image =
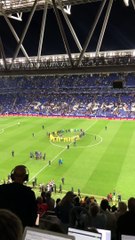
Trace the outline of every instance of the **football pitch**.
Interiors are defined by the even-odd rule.
[[[69,191],[73,187],[74,191],[77,192],[78,188],[86,195],[95,195],[103,197],[114,190],[122,195],[122,199],[127,199],[135,193],[135,121],[117,120],[83,119],[67,118],[69,119],[59,118],[21,117],[4,117],[0,119],[0,177],[1,183],[6,180],[8,175],[15,166],[19,164],[23,164],[26,165],[30,172],[29,181],[29,185],[36,176],[38,184],[46,184],[52,180],[56,183],[57,189],[61,183],[61,178],[65,177],[65,183],[63,187],[64,191]],[[57,141],[50,141],[47,133],[52,133],[60,130],[62,130],[62,136],[63,140]],[[35,151],[46,153],[46,160],[40,159],[30,158],[30,152],[37,152]],[[75,145],[72,141],[67,142],[67,139],[71,138],[80,134],[80,129],[86,134],[77,140]],[[64,163],[60,166],[58,162],[61,157]],[[15,154],[13,158],[12,154],[13,150]],[[51,161],[51,165],[48,165],[49,161]],[[67,149],[67,145],[69,145],[69,149]]]

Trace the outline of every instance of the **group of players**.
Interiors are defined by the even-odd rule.
[[[35,153],[31,152],[30,153],[30,158],[38,160],[41,159],[46,160],[46,153],[42,154],[42,152],[38,151],[33,152]]]
[[[68,129],[64,130],[60,130],[53,132],[47,133],[48,137],[49,137],[50,141],[55,142],[74,142],[78,140],[83,136],[85,135],[85,132],[81,129]],[[75,135],[73,136],[63,136],[68,133],[75,133]]]

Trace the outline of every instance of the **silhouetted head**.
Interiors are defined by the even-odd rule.
[[[90,205],[90,211],[92,216],[94,217],[98,214],[99,210],[99,207],[97,203],[93,203],[91,204]]]
[[[22,223],[21,221],[15,214],[8,210],[4,209],[0,209],[0,239],[3,240],[18,240],[22,239],[23,229]]]
[[[108,209],[109,209],[109,203],[107,199],[103,199],[100,204],[101,209],[105,211]]]
[[[12,181],[22,183],[26,181],[28,181],[29,175],[28,168],[27,170],[26,166],[22,165],[19,165],[15,167],[11,172],[11,177]]]
[[[118,203],[118,210],[121,212],[126,212],[127,210],[127,204],[126,203],[121,201],[121,202]]]
[[[129,211],[135,212],[135,198],[133,197],[132,197],[128,199],[128,207]]]

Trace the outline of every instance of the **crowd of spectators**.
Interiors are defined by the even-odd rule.
[[[127,203],[119,200],[117,205],[113,203],[111,199],[104,198],[99,201],[98,202],[94,196],[81,196],[81,193],[74,193],[74,191],[69,191],[55,200],[52,196],[52,191],[44,190],[36,197],[32,189],[26,185],[29,175],[28,169],[23,165],[17,165],[11,172],[12,182],[10,183],[1,185],[0,190],[0,227],[1,239],[20,240],[25,226],[29,226],[51,231],[67,234],[69,227],[88,231],[91,229],[105,229],[111,231],[111,240],[121,240],[121,235],[130,235],[135,236],[135,230],[134,226],[135,216],[135,197],[130,197]]]
[[[110,74],[102,75],[93,74],[89,75],[61,76],[28,77],[6,78],[1,78],[0,81],[1,92],[0,97],[0,114],[31,114],[49,116],[77,116],[88,117],[131,118],[135,118],[135,96],[134,92],[135,80],[135,75],[133,74],[121,75],[123,74]],[[122,88],[114,88],[114,83],[121,80],[122,84]]]
[[[83,196],[76,194],[72,191],[68,191],[63,197],[55,199],[52,197],[51,192],[43,191],[40,196],[37,197],[37,212],[39,215],[39,223],[38,227],[42,229],[59,232],[66,234],[68,233],[68,228],[70,227],[83,230],[87,230],[91,228],[98,229],[105,229],[111,231],[111,240],[120,240],[122,235],[135,235],[134,223],[135,217],[135,198],[133,197],[129,198],[128,202],[119,201],[117,206],[112,204],[112,202],[105,198],[98,202],[94,196]]]
[[[58,198],[55,202],[50,193],[48,199],[48,192],[42,192],[40,197],[43,201],[38,206],[38,210],[40,214],[39,227],[45,229],[52,230],[55,224],[55,231],[57,226],[57,231],[67,233],[69,227],[75,228],[83,230],[87,230],[90,228],[111,230],[111,239],[116,240],[121,239],[121,235],[135,235],[134,220],[135,222],[135,198],[133,197],[129,198],[128,202],[119,201],[117,206],[108,201],[109,200],[105,198],[98,202],[97,202],[96,198],[92,196],[88,196],[82,197],[75,194],[71,191],[68,191],[63,198]],[[42,215],[41,213],[42,208]],[[45,206],[45,208],[42,207]]]
[[[3,183],[0,187],[0,232],[2,240],[20,240],[25,226],[37,227],[41,229],[67,234],[69,227],[87,231],[92,228],[95,229],[103,229],[111,231],[111,240],[121,240],[121,235],[128,235],[135,236],[135,229],[134,225],[135,219],[135,197],[130,197],[127,203],[119,199],[119,201],[114,203],[110,197],[103,198],[98,202],[94,196],[82,196],[81,193],[74,193],[74,191],[67,191],[63,197],[62,193],[59,198],[55,199],[52,196],[52,191],[44,190],[36,197],[34,192],[27,184],[29,174],[29,170],[23,165],[17,165],[11,172],[11,176],[12,182],[7,184]],[[113,196],[110,192],[109,196]]]

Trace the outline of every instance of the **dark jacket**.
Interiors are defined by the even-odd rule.
[[[14,183],[0,185],[0,208],[4,208],[9,210],[16,214],[21,220],[24,227],[27,226],[34,226],[35,224],[36,219],[37,215],[37,208],[35,194],[31,189],[31,188],[26,186],[22,184],[13,182]]]

